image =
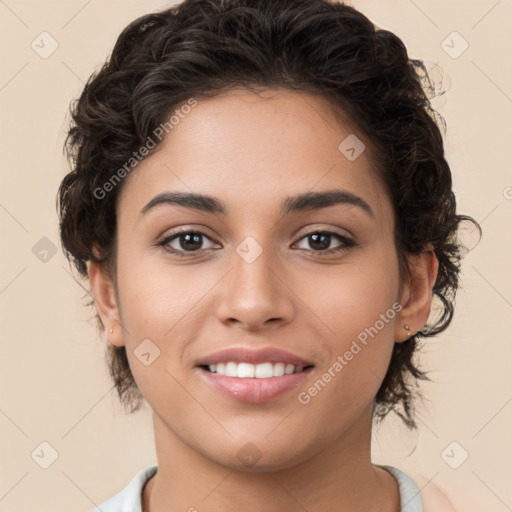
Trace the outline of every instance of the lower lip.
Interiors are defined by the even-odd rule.
[[[306,379],[313,369],[313,367],[308,368],[298,373],[269,378],[246,378],[230,377],[211,372],[203,368],[199,367],[200,373],[207,382],[218,391],[226,396],[242,402],[259,403],[271,400],[298,386]]]

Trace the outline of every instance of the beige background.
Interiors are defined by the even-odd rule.
[[[57,188],[67,168],[62,153],[69,102],[79,94],[88,76],[104,62],[122,28],[135,17],[171,4],[163,1],[74,0],[53,2],[0,0],[0,34],[3,52],[0,74],[1,154],[0,220],[2,247],[0,271],[1,344],[0,373],[0,511],[86,511],[120,491],[139,470],[156,462],[149,408],[133,415],[125,415],[108,378],[103,357],[104,340],[99,339],[90,310],[84,306],[85,287],[74,280],[59,245],[55,200]],[[419,432],[411,435],[394,420],[374,435],[374,462],[394,465],[437,485],[449,495],[458,511],[504,512],[512,509],[512,374],[512,270],[512,180],[511,165],[512,63],[512,2],[506,1],[361,0],[352,2],[380,26],[396,32],[405,42],[411,55],[441,66],[449,92],[436,102],[448,125],[446,151],[453,170],[460,212],[468,213],[482,223],[485,238],[467,255],[463,270],[463,288],[459,293],[455,320],[449,330],[428,343],[422,360],[436,382],[422,386],[428,401],[418,409]],[[59,46],[46,60],[30,47],[33,40],[42,47],[40,33],[46,30]],[[58,250],[43,263],[40,242],[46,236]],[[459,51],[464,41],[448,35],[456,30],[470,45],[457,59],[445,53]],[[38,465],[51,457],[51,449],[41,442],[48,442],[59,456],[47,470]],[[449,466],[459,460],[464,449],[470,456],[457,470]],[[454,441],[459,444],[443,458],[441,454]]]

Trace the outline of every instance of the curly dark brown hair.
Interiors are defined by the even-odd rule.
[[[73,168],[63,179],[57,195],[61,241],[65,255],[83,278],[87,277],[86,261],[100,262],[116,283],[116,203],[123,181],[102,198],[98,191],[133,155],[176,106],[191,98],[212,97],[233,87],[279,87],[321,95],[342,112],[367,136],[378,168],[396,213],[395,240],[402,278],[409,278],[406,254],[418,254],[430,243],[440,264],[432,298],[438,302],[436,318],[403,343],[395,343],[389,368],[375,399],[374,416],[380,422],[392,409],[409,428],[416,428],[413,399],[420,394],[417,379],[430,380],[426,373],[418,368],[413,360],[422,337],[434,336],[447,328],[453,317],[463,246],[457,235],[461,221],[470,221],[481,231],[480,226],[469,216],[457,215],[450,168],[444,156],[443,138],[438,124],[446,125],[429,101],[434,87],[423,62],[409,58],[403,42],[392,32],[377,28],[368,18],[350,6],[325,0],[187,0],[170,8],[143,16],[130,23],[120,34],[110,57],[89,79],[80,97],[70,105],[71,123],[63,149]],[[143,398],[131,373],[125,348],[106,344],[108,366],[121,402],[133,412],[140,408]],[[100,316],[95,312],[100,333],[104,328]]]

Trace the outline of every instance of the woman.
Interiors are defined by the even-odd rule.
[[[355,8],[323,0],[188,0],[174,7],[136,19],[121,34],[107,63],[90,79],[75,106],[66,145],[73,167],[58,190],[62,242],[66,255],[91,285],[100,328],[107,330],[109,367],[121,400],[133,412],[146,400],[152,408],[158,464],[139,472],[124,490],[98,507],[98,511],[316,511],[323,510],[405,512],[454,510],[432,483],[419,492],[419,483],[396,467],[372,465],[370,453],[371,426],[393,411],[414,429],[415,380],[428,378],[412,361],[420,340],[444,331],[451,321],[462,250],[456,236],[460,221],[471,218],[457,214],[450,170],[444,156],[442,137],[424,88],[429,85],[422,62],[411,60],[398,36],[377,28]]]

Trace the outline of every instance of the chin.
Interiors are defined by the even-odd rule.
[[[235,457],[231,456],[233,452],[218,454],[211,459],[221,465],[237,471],[249,473],[254,473],[275,472],[289,469],[308,459],[308,455],[306,452],[298,453],[296,445],[279,444],[276,446],[262,443],[245,442],[239,449],[235,448]]]

